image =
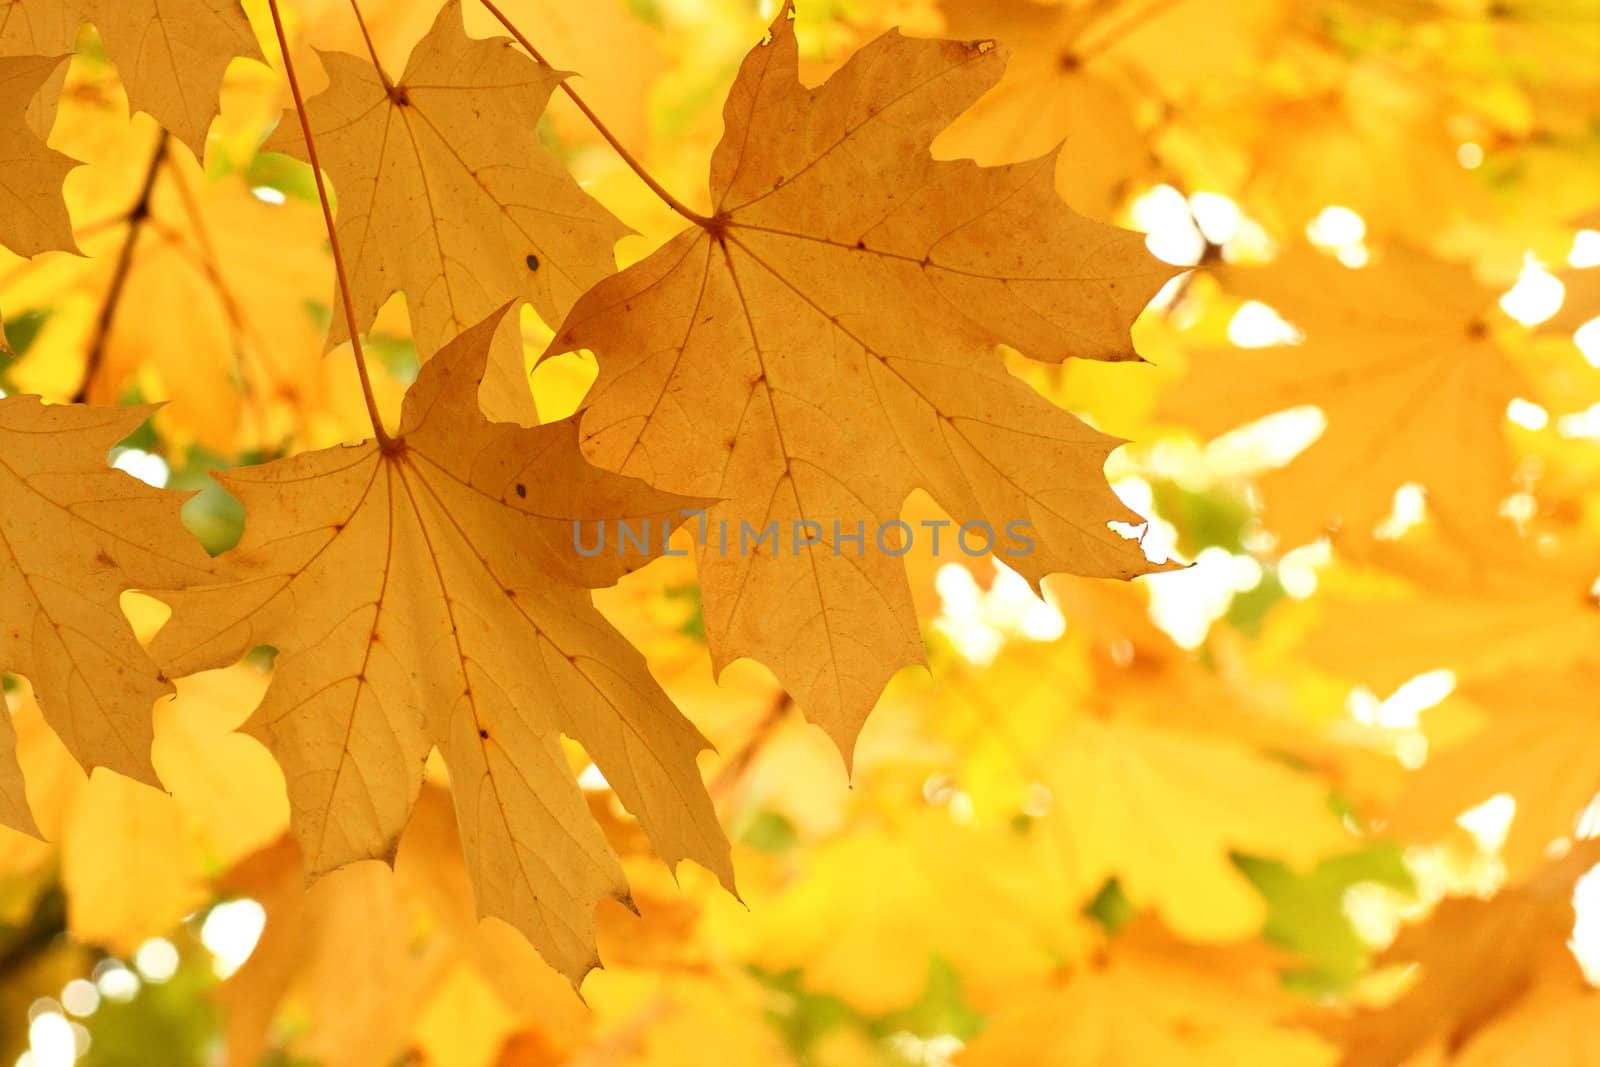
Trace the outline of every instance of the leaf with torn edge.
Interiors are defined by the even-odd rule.
[[[932,159],[929,141],[1003,73],[1004,53],[990,42],[912,40],[891,31],[865,47],[825,84],[810,90],[799,83],[791,6],[783,7],[765,43],[748,54],[725,107],[725,132],[712,161],[714,217],[583,296],[545,354],[591,348],[602,368],[582,420],[585,451],[596,463],[674,491],[718,498],[699,557],[708,635],[718,669],[742,655],[761,659],[848,756],[862,722],[893,671],[923,658],[919,632],[892,525],[912,488],[925,487],[958,522],[986,521],[1000,538],[1012,522],[1029,521],[1036,549],[1005,560],[1034,581],[1053,571],[1126,579],[1153,569],[1137,545],[1107,527],[1110,520],[1141,521],[1112,495],[1101,469],[1116,441],[1048,402],[1004,369],[995,347],[1005,342],[1038,359],[1135,360],[1129,325],[1173,270],[1149,256],[1139,235],[1079,217],[1056,198],[1053,154],[1019,165],[991,168]],[[736,543],[744,522],[757,532],[777,522],[779,550],[712,547],[725,520]],[[790,551],[790,531],[803,521],[819,525],[820,542]]]
[[[588,590],[615,582],[631,559],[579,556],[572,543],[574,520],[681,520],[680,509],[698,503],[589,466],[581,458],[572,421],[533,428],[487,423],[479,413],[476,394],[503,309],[453,342],[426,366],[405,400],[401,434],[387,451],[374,442],[313,452],[222,476],[249,516],[229,583],[163,596],[175,611],[151,651],[175,675],[226,664],[261,643],[278,648],[274,682],[246,729],[267,744],[284,768],[290,791],[291,824],[312,873],[323,873],[364,858],[390,858],[414,805],[431,748],[438,746],[451,773],[457,815],[480,910],[516,925],[574,983],[596,963],[593,910],[600,897],[629,898],[621,867],[593,822],[559,744],[563,733],[582,744],[669,864],[691,857],[733,884],[729,852],[694,762],[705,742],[653,681],[642,657],[597,613]]]

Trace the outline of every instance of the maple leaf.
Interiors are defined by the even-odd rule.
[[[632,6],[628,0],[592,0],[578,5],[558,0],[497,0],[496,8],[513,25],[534,30],[541,54],[556,70],[576,72],[585,102],[605,118],[608,129],[624,144],[645,144],[651,133],[647,115],[651,85],[667,66],[655,17]],[[437,18],[436,7],[411,0],[361,0],[362,24],[352,19],[349,0],[299,0],[307,38],[322,45],[360,52],[369,38],[381,63],[402,66],[406,55]],[[595,128],[568,101],[555,97],[547,116],[560,142],[597,140]],[[505,35],[505,25],[477,0],[463,5],[466,32],[474,37],[497,37]]]
[[[252,740],[230,733],[230,717],[241,718],[258,700],[266,679],[259,669],[243,666],[177,681],[175,698],[157,702],[152,759],[166,793],[144,787],[123,776],[100,774],[87,777],[41,720],[35,703],[25,697],[14,712],[32,804],[15,809],[21,819],[36,818],[45,836],[58,843],[58,877],[67,897],[67,926],[75,938],[131,953],[148,937],[163,936],[209,893],[206,865],[231,862],[281,834],[287,822],[280,773],[268,753]],[[9,798],[12,783],[21,797],[21,779],[0,773],[0,795]],[[0,736],[12,730],[13,715],[0,716]],[[141,597],[146,609],[155,603]]]
[[[1360,599],[1347,594],[1330,596],[1310,634],[1307,651],[1316,662],[1387,693],[1420,674],[1439,669],[1452,669],[1461,683],[1518,676],[1533,671],[1557,673],[1592,657],[1600,642],[1600,612],[1596,608],[1593,554],[1580,542],[1564,552],[1549,552],[1547,543],[1503,538],[1485,540],[1465,574],[1439,552],[1409,550],[1409,546],[1379,543],[1375,561],[1412,581],[1405,593]]]
[[[7,877],[29,873],[57,860],[57,853],[45,841],[60,841],[86,778],[82,768],[50,727],[26,679],[15,679],[19,684],[6,686],[0,700],[0,710],[7,711],[0,732],[11,746],[11,757],[4,776],[8,801],[5,826],[22,832],[0,834],[0,873]],[[34,830],[26,828],[30,819]]]
[[[208,869],[231,864],[282,835],[288,828],[288,805],[284,794],[282,772],[269,753],[252,739],[235,732],[260,701],[269,681],[268,673],[249,661],[223,670],[207,672],[177,680],[175,698],[157,705],[153,762],[195,852],[203,857]]]
[[[1564,1057],[1569,1063],[1584,1064],[1600,1063],[1600,1030],[1592,1025],[1600,1001],[1600,993],[1580,975],[1569,973],[1542,978],[1515,1006],[1501,1013],[1473,1035],[1461,1054],[1451,1060],[1452,1067],[1521,1067],[1528,1064],[1560,1063]]]
[[[975,991],[1006,990],[1008,981],[1041,982],[1064,961],[1084,958],[1090,946],[1089,922],[1077,911],[1083,888],[1047,864],[1036,835],[1020,834],[1003,822],[985,829],[955,827],[943,812],[925,806],[891,828],[859,827],[820,843],[807,857],[807,878],[761,908],[756,961],[775,973],[803,964],[812,989],[841,997],[870,1014],[883,1014],[908,1007],[925,988],[930,960],[937,958],[956,966]],[[929,925],[922,918],[932,911],[949,920]],[[1014,871],[1029,871],[1025,878],[1012,878]]]
[[[111,91],[76,84],[62,107],[62,145],[92,168],[68,196],[86,258],[56,257],[2,289],[10,312],[48,312],[12,379],[25,390],[110,403],[133,387],[149,398],[168,401],[157,424],[177,453],[192,439],[219,453],[280,446],[287,436],[309,436],[317,417],[332,414],[341,389],[354,385],[347,364],[321,360],[326,326],[312,308],[325,296],[331,269],[317,208],[296,199],[270,204],[254,194],[243,173],[210,178],[187,153],[165,142],[146,116],[130,121],[110,108]],[[148,308],[183,310],[179,313],[141,313]]]
[[[1096,1067],[1103,1064],[1150,1064],[1165,1067],[1220,1067],[1224,1065],[1271,1064],[1281,1067],[1333,1067],[1338,1051],[1307,1029],[1288,1024],[1294,1002],[1278,985],[1272,952],[1250,944],[1200,951],[1185,945],[1157,924],[1141,920],[1118,933],[1095,964],[1030,987],[997,1008],[990,1025],[953,1061],[961,1067],[995,1067],[1023,1063],[1047,1067]]]
[[[1558,312],[1538,325],[1541,332],[1572,333],[1591,321],[1600,318],[1600,268],[1589,267],[1559,272],[1558,277],[1564,288],[1564,299]]]
[[[462,860],[463,851],[449,792],[436,785],[425,784],[406,832],[395,865],[395,877],[434,913],[456,941],[457,950],[487,981],[502,1004],[519,1014],[536,1018],[547,1028],[579,1029],[588,1019],[584,1003],[567,983],[524,939],[511,933],[500,919],[480,920],[473,910],[472,874]]]
[[[508,300],[528,299],[547,322],[558,322],[579,295],[615,269],[612,245],[629,230],[584,192],[539,140],[537,127],[548,96],[565,75],[527,59],[505,38],[474,40],[463,31],[461,0],[447,0],[396,83],[365,59],[337,52],[321,53],[331,87],[307,103],[312,136],[340,198],[338,236],[349,257],[351,294],[358,321],[369,325],[390,294],[405,291],[419,349],[426,357]],[[292,112],[263,148],[306,158],[304,134]],[[348,339],[348,328],[337,320],[329,344]]]
[[[1576,836],[1583,813],[1600,790],[1600,730],[1592,705],[1598,672],[1592,663],[1558,673],[1517,675],[1467,688],[1462,694],[1489,712],[1486,726],[1460,743],[1432,749],[1426,764],[1409,776],[1388,820],[1390,832],[1402,839],[1439,839],[1455,828],[1458,815],[1503,793],[1515,799],[1516,809],[1499,854],[1510,879],[1525,878],[1543,862],[1553,841]]]
[[[1424,921],[1404,929],[1378,958],[1378,965],[1411,964],[1420,966],[1420,978],[1393,1002],[1378,1010],[1359,1012],[1328,1027],[1340,1038],[1347,1067],[1395,1067],[1435,1039],[1452,1049],[1460,1047],[1494,1015],[1520,1000],[1546,973],[1557,972],[1578,980],[1578,966],[1566,946],[1575,921],[1572,894],[1575,881],[1600,861],[1600,845],[1591,840],[1578,843],[1566,854],[1549,861],[1525,885],[1501,890],[1489,899],[1452,898],[1442,901]]]
[[[63,826],[60,879],[68,897],[68,928],[79,941],[105,945],[109,950],[131,955],[143,941],[171,930],[207,899],[199,850],[194,848],[170,796],[122,777],[96,773],[84,785]]]
[[[77,162],[45,145],[44,138],[29,127],[26,118],[29,106],[43,85],[64,65],[64,57],[12,56],[0,58],[0,142],[4,156],[0,161],[0,242],[23,257],[54,249],[77,251],[66,206],[61,193],[62,182]]]
[[[257,42],[238,0],[56,0],[42,5],[15,0],[0,11],[0,49],[10,56],[22,51],[53,56],[72,51],[80,23],[93,23],[126,88],[132,110],[148,112],[200,157],[204,159],[207,131],[218,110],[217,102],[226,69],[235,57],[261,59]],[[49,130],[61,82],[54,81],[47,106],[31,114],[36,133]]]
[[[18,758],[18,735],[9,709],[0,693],[0,823],[36,837],[42,837],[28,802],[23,771]]]
[[[1002,820],[1047,796],[1047,810],[1038,813],[1043,860],[1062,869],[1087,898],[1114,877],[1131,905],[1156,912],[1167,927],[1191,941],[1220,942],[1258,933],[1267,915],[1265,903],[1235,861],[1236,854],[1274,857],[1301,871],[1353,844],[1328,802],[1329,784],[1277,754],[1295,750],[1288,729],[1267,730],[1218,679],[1199,680],[1211,671],[1139,657],[1091,671],[1073,642],[1039,650],[1019,642],[980,671],[939,673],[925,718],[938,724],[960,756],[959,782],[980,820]],[[1069,623],[1081,640],[1088,637],[1075,618]]]
[[[247,508],[246,534],[231,558],[230,583],[167,596],[175,615],[151,649],[177,675],[231,662],[259,643],[278,648],[274,682],[246,728],[277,755],[289,782],[293,828],[313,874],[368,858],[390,858],[413,806],[430,750],[437,744],[453,777],[458,816],[481,911],[511,921],[574,983],[594,964],[593,906],[602,897],[627,898],[623,872],[585,809],[558,742],[562,733],[578,740],[642,823],[664,861],[694,858],[732,885],[729,853],[694,764],[704,740],[674,709],[634,651],[594,609],[588,589],[614,583],[629,561],[613,557],[580,558],[571,542],[574,521],[642,517],[664,521],[696,501],[653,490],[583,463],[572,421],[531,429],[485,422],[477,410],[477,390],[503,309],[453,342],[426,367],[405,399],[400,438],[387,450],[374,442],[313,452],[221,477]]]
[[[1512,488],[1513,459],[1504,432],[1506,404],[1523,389],[1520,375],[1492,334],[1493,293],[1476,282],[1468,269],[1403,247],[1388,248],[1382,260],[1356,271],[1301,245],[1268,267],[1221,268],[1222,281],[1234,295],[1265,302],[1306,334],[1303,343],[1256,349],[1216,349],[1197,353],[1183,384],[1164,400],[1163,411],[1204,434],[1214,434],[1266,415],[1303,405],[1318,405],[1328,422],[1322,436],[1286,467],[1261,479],[1268,524],[1290,544],[1309,543],[1333,525],[1355,542],[1365,539],[1391,509],[1395,490],[1409,481],[1424,486],[1431,506],[1457,524],[1484,524]]]
[[[152,409],[44,405],[36,396],[0,398],[0,575],[0,667],[28,676],[49,723],[87,770],[102,765],[147,783],[157,782],[150,756],[153,702],[173,688],[138,643],[118,604],[122,592],[135,587],[181,588],[213,576],[207,557],[177,518],[183,495],[154,489],[106,465],[106,453],[148,418]]]
[[[1110,218],[1135,182],[1151,167],[1151,155],[1131,111],[1130,96],[1122,84],[1085,65],[1079,57],[1080,39],[1093,25],[1092,14],[1066,6],[1046,6],[1026,0],[1000,0],[990,3],[944,3],[947,31],[963,37],[995,36],[1016,49],[1002,81],[953,123],[935,142],[942,154],[955,153],[987,163],[1016,161],[1051,151],[1066,141],[1070,148],[1061,152],[1057,170],[1058,190],[1073,207],[1095,218]]]
[[[17,0],[0,5],[0,57],[17,57],[62,56],[63,62],[47,75],[31,102],[23,101],[28,128],[42,141],[48,139],[55,121],[60,96],[67,74],[68,65],[63,54],[72,50],[79,18],[66,4],[25,4]]]
[[[1126,10],[1132,5],[1060,5],[1021,0],[947,0],[940,4],[947,32],[963,37],[996,37],[1016,50],[1002,81],[952,124],[934,145],[938,153],[972,154],[980,162],[1008,162],[1038,155],[1064,143],[1057,175],[1058,189],[1072,206],[1094,217],[1110,218],[1128,194],[1164,172],[1159,136],[1140,127],[1141,97],[1154,93],[1163,101],[1166,123],[1183,107],[1172,96],[1189,85],[1210,83],[1255,63],[1284,12],[1277,0],[1198,0]],[[1206,48],[1186,46],[1203,34]]]
[[[288,835],[245,857],[221,878],[218,892],[256,899],[267,913],[264,934],[247,961],[220,989],[218,998],[228,1010],[225,1032],[230,1062],[257,1063],[268,1048],[325,1063],[387,1067],[420,1039],[425,1020],[449,994],[446,974],[469,968],[479,979],[471,999],[447,1018],[458,1040],[464,1014],[514,1016],[536,1021],[547,1036],[563,1033],[576,1042],[593,1017],[565,980],[545,963],[525,940],[496,920],[478,920],[448,791],[425,784],[391,872],[375,861],[354,864],[306,887],[300,850]],[[316,1013],[286,1039],[274,1016],[303,1004],[336,1003],[340,1011]]]
[[[1217,941],[1254,934],[1266,916],[1263,903],[1231,859],[1236,852],[1277,856],[1302,869],[1350,841],[1328,809],[1326,788],[1314,778],[1241,744],[1135,722],[1105,722],[1085,716],[1058,729],[1042,781],[1053,797],[1050,818],[1058,827],[1061,861],[1075,865],[1081,882],[1096,885],[1116,876],[1132,903],[1155,908],[1173,929],[1192,940]]]
[[[1278,0],[1192,0],[1168,4],[1049,4],[1026,0],[945,0],[939,5],[948,34],[963,37],[995,37],[1016,50],[1002,81],[952,124],[933,145],[938,155],[969,155],[983,163],[1011,162],[1047,152],[1064,143],[1056,178],[1058,190],[1075,209],[1096,218],[1111,218],[1130,193],[1171,177],[1169,155],[1182,162],[1188,180],[1209,187],[1225,153],[1208,137],[1198,160],[1178,151],[1195,132],[1186,121],[1190,111],[1260,63],[1269,46],[1277,43],[1289,10]],[[1233,110],[1242,110],[1236,97],[1228,99]],[[1203,49],[1189,46],[1202,38]]]
[[[1294,234],[1332,203],[1359,213],[1371,234],[1398,235],[1408,242],[1432,244],[1440,231],[1491,210],[1481,182],[1458,161],[1458,140],[1446,129],[1447,117],[1432,86],[1393,64],[1374,60],[1307,76],[1309,84],[1297,94],[1269,98],[1263,108],[1241,107],[1236,96],[1210,109],[1196,109],[1195,124],[1202,130],[1192,151],[1196,169],[1220,169],[1211,154],[1227,156],[1239,171],[1237,197],[1251,204],[1256,216]],[[1316,72],[1313,55],[1305,63]]]
[[[306,887],[300,853],[292,838],[284,837],[247,857],[221,878],[220,891],[260,901],[269,918],[258,945],[237,972],[219,989],[218,1000],[226,1009],[225,1040],[230,1062],[257,1063],[277,1045],[272,1024],[278,1009],[297,994],[316,1004],[340,1003],[339,1011],[318,1011],[311,1026],[295,1028],[290,1047],[294,1053],[322,1062],[374,1067],[390,1064],[405,1054],[411,1022],[420,1013],[451,958],[452,947],[388,869],[377,863],[354,864]],[[388,978],[382,985],[373,980],[378,974]]]
[[[717,668],[747,654],[767,664],[848,757],[861,723],[891,673],[923,657],[903,564],[873,537],[920,485],[959,521],[1032,521],[1040,550],[1009,562],[1035,581],[1051,570],[1124,578],[1151,570],[1138,546],[1107,528],[1108,520],[1141,521],[1115,500],[1101,470],[1117,442],[1046,401],[1006,371],[993,350],[1004,342],[1042,359],[1133,360],[1129,324],[1172,271],[1147,255],[1139,236],[1077,216],[1055,196],[1053,155],[1007,168],[935,161],[926,148],[932,136],[1001,75],[1005,54],[991,43],[911,40],[891,31],[860,51],[824,85],[808,90],[799,83],[791,7],[784,6],[766,42],[749,53],[724,108],[726,131],[712,160],[714,217],[583,296],[545,354],[593,348],[602,368],[583,415],[584,447],[592,461],[674,491],[721,498],[707,519],[734,527],[817,522],[822,540],[806,550],[720,554],[707,536],[698,552],[707,630]],[[864,545],[839,547],[835,521],[848,533],[864,525]]]

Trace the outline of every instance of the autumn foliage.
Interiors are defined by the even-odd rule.
[[[1596,442],[1600,431],[1600,4],[1587,0],[832,0],[808,8],[730,0],[0,0],[0,926],[0,1053],[22,1064],[923,1067],[1600,1065],[1600,756]]]

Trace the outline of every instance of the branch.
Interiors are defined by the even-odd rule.
[[[168,151],[169,133],[163,128],[159,134],[138,198],[123,217],[128,227],[109,286],[91,337],[80,387],[71,398],[72,403],[87,403],[92,385],[102,366],[109,336],[131,268],[137,240],[150,214],[150,204],[155,182]]]
[[[779,694],[761,718],[756,723],[743,743],[716,772],[708,785],[708,792],[714,801],[723,800],[740,782],[753,762],[787,716],[788,711],[793,707],[793,697],[785,690],[780,690]]]

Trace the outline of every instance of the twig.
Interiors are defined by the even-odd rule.
[[[740,746],[716,772],[706,788],[714,801],[722,800],[736,787],[762,749],[786,717],[793,704],[793,697],[786,691],[782,690]]]
[[[355,362],[374,435],[380,447],[387,452],[395,443],[383,427],[360,338],[360,331],[353,306],[347,274],[333,214],[303,97],[290,54],[290,50],[277,0],[267,0],[285,66],[285,70],[307,147],[308,158],[315,182],[330,244]]]
[[[193,245],[198,247],[197,253],[188,247],[192,243],[175,236],[174,245],[180,253],[188,256],[198,271],[205,276],[223,309],[230,331],[230,337],[240,364],[240,390],[247,397],[254,397],[255,388],[251,375],[243,366],[246,352],[254,353],[256,362],[265,378],[270,378],[272,370],[260,356],[268,347],[252,328],[248,318],[221,271],[222,260],[212,239],[197,197],[179,168],[172,168],[169,176],[190,224]]]
[[[168,151],[169,133],[161,129],[137,199],[123,217],[128,227],[106,295],[97,318],[88,348],[81,385],[71,399],[73,403],[86,403],[93,383],[103,363],[109,336],[131,269],[134,252],[141,232],[150,215],[150,205],[155,182]]]

